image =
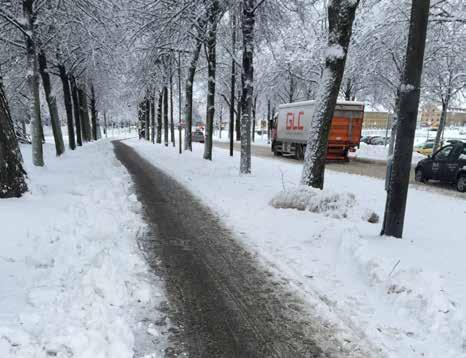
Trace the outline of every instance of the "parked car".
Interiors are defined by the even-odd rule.
[[[419,144],[414,147],[414,151],[423,155],[425,155],[427,156],[432,154],[434,143],[434,141],[426,141],[426,142]]]
[[[459,192],[466,192],[466,143],[460,142],[455,143],[443,147],[432,155],[418,163],[415,169],[415,180],[419,182],[425,182],[432,179],[455,184],[456,188]]]
[[[361,142],[365,143],[366,144],[371,144],[371,142],[372,140],[378,138],[382,138],[379,136],[365,136],[361,138]]]
[[[197,142],[204,143],[205,141],[205,137],[203,132],[199,130],[197,130],[192,133],[192,142]]]
[[[371,139],[370,138],[369,144],[372,145],[385,145],[385,138],[381,137],[375,137]]]

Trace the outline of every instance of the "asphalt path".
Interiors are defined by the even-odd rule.
[[[228,230],[217,216],[181,185],[138,155],[135,150],[121,142],[116,141],[114,145],[116,155],[132,176],[135,192],[144,209],[144,217],[150,229],[141,246],[147,252],[150,265],[164,277],[170,309],[169,316],[174,325],[171,349],[166,351],[166,357],[222,358],[275,357],[293,358],[326,357],[374,357],[375,355],[353,348],[360,346],[359,342],[341,344],[335,337],[331,326],[311,318],[303,302],[289,291],[288,281],[273,275],[256,261],[255,257],[238,242],[233,233]]]

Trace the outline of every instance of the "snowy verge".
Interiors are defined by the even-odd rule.
[[[141,323],[140,317],[153,317],[157,306],[164,300],[161,280],[150,273],[138,249],[136,238],[146,230],[140,214],[141,206],[130,189],[130,177],[115,157],[111,143],[106,140],[80,147],[74,152],[68,151],[60,158],[55,158],[53,145],[45,144],[46,167],[38,168],[31,165],[30,146],[22,147],[29,176],[29,191],[23,198],[2,200],[0,204],[1,231],[0,254],[0,357],[118,357],[125,358],[134,357],[137,343],[143,337],[149,322]],[[163,336],[159,335],[154,346],[165,344]],[[154,357],[159,357],[160,350],[155,347]]]
[[[270,205],[271,200],[283,190],[293,193],[299,186],[302,164],[253,157],[253,175],[239,175],[239,155],[229,158],[228,151],[214,147],[213,161],[202,160],[202,145],[194,144],[193,153],[184,153],[181,157],[175,149],[135,140],[126,141],[145,158],[182,183],[214,210],[248,248],[275,273],[286,280],[303,297],[314,317],[328,321],[344,339],[354,339],[355,334],[360,347],[377,346],[382,357],[446,357],[451,358],[466,357],[466,322],[464,308],[466,304],[466,281],[462,275],[466,271],[464,223],[466,219],[466,200],[410,188],[403,241],[380,236],[380,224],[372,224],[351,216],[337,218],[321,213],[296,210],[278,210]],[[326,190],[336,193],[352,193],[357,199],[357,207],[373,209],[379,216],[383,215],[385,199],[384,181],[372,178],[329,171],[326,174]]]

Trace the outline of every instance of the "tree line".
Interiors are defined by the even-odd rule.
[[[25,116],[31,117],[31,134],[34,165],[43,165],[41,117],[41,97],[46,99],[58,155],[63,149],[52,73],[61,79],[63,104],[67,118],[68,138],[84,141],[98,138],[98,113],[118,109],[120,113],[137,112],[137,120],[144,125],[143,137],[155,143],[175,144],[176,135],[174,113],[177,98],[178,124],[185,122],[184,150],[192,150],[191,131],[197,96],[204,95],[206,140],[202,157],[211,161],[216,109],[227,107],[231,156],[235,139],[241,143],[240,172],[246,174],[252,171],[251,148],[257,112],[266,113],[269,126],[275,104],[305,100],[316,100],[311,134],[306,149],[301,183],[323,189],[328,134],[337,98],[365,101],[391,110],[394,145],[383,233],[401,237],[407,192],[408,164],[411,158],[417,111],[421,98],[439,101],[442,105],[441,129],[445,124],[447,107],[462,95],[465,87],[464,52],[458,50],[464,42],[465,6],[461,0],[402,0],[398,2],[387,0],[336,0],[329,2],[314,0],[170,0],[159,2],[148,0],[98,2],[89,0],[32,0],[2,1],[0,16],[0,44],[9,51],[5,59],[14,109],[27,107]],[[13,74],[20,67],[27,76],[27,87]],[[181,131],[178,127],[180,152],[182,148]]]

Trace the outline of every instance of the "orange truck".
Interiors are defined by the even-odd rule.
[[[291,156],[300,159],[304,158],[306,144],[310,134],[313,111],[315,105],[315,101],[306,101],[279,105],[277,114],[274,119],[272,135],[272,150],[275,155]],[[348,152],[353,151],[359,146],[361,135],[364,112],[364,104],[357,102],[344,101],[337,102],[332,121],[328,142],[327,160],[336,161],[348,161]]]

